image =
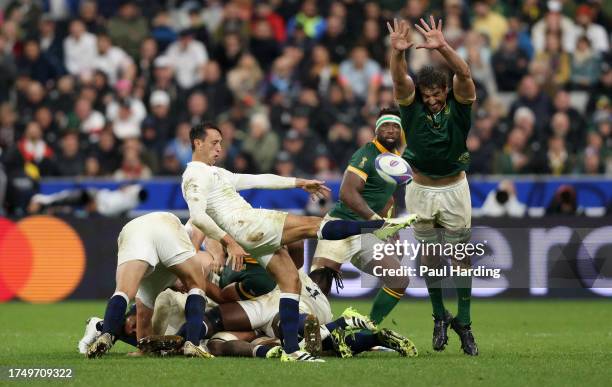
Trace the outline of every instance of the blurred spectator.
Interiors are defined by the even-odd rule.
[[[187,29],[180,32],[179,40],[171,44],[168,48],[165,54],[170,62],[174,70],[177,83],[182,89],[186,90],[190,89],[202,80],[200,69],[208,60],[208,53],[205,46],[200,42],[193,39],[193,30]]]
[[[160,51],[165,51],[169,45],[176,41],[178,36],[172,25],[172,21],[168,12],[164,10],[160,10],[154,17],[152,23],[152,28],[150,32],[151,36],[157,44]]]
[[[569,54],[563,51],[561,44],[560,37],[557,32],[548,32],[546,35],[546,40],[544,50],[537,53],[536,60],[543,62],[550,71],[551,81],[556,88],[562,87],[569,81],[571,68],[571,59]]]
[[[61,138],[60,151],[56,159],[57,171],[58,175],[63,176],[78,176],[83,175],[85,163],[85,158],[79,147],[79,137],[77,133],[73,132],[68,132]]]
[[[248,15],[242,11],[238,2],[230,1],[224,5],[222,18],[214,32],[216,42],[221,42],[226,35],[237,33],[239,36],[239,41],[245,41],[248,37],[248,28],[247,19]]]
[[[352,130],[347,125],[340,122],[337,122],[331,126],[328,134],[327,141],[330,151],[330,153],[336,165],[340,165],[342,166],[347,165],[356,147]]]
[[[385,39],[381,32],[379,20],[369,19],[364,22],[362,38],[357,43],[357,44],[365,47],[368,51],[370,57],[374,60],[382,67],[386,66],[387,62],[386,48],[386,44],[381,44]]]
[[[244,54],[240,59],[237,66],[227,74],[227,86],[232,93],[234,98],[239,101],[246,103],[248,105],[252,105],[255,101],[256,95],[263,79],[264,75],[255,58],[249,54]],[[214,98],[218,102],[222,102],[223,94],[215,95]],[[230,99],[226,93],[225,98],[225,103],[230,102]],[[219,106],[218,113],[221,110]],[[227,109],[227,106],[223,110]]]
[[[487,95],[495,95],[497,91],[496,79],[491,64],[491,51],[486,44],[485,37],[479,33],[473,32],[469,32],[465,40],[465,45],[459,50],[459,54],[469,63],[472,77],[475,82],[478,89],[481,84],[485,89]],[[480,101],[486,98],[479,98]]]
[[[296,171],[295,165],[289,152],[283,151],[276,156],[274,167],[274,173],[281,176],[290,177],[296,176],[301,174]]]
[[[175,121],[170,112],[170,98],[166,92],[161,90],[156,90],[151,95],[149,100],[150,110],[151,114],[143,121],[142,128],[142,138],[143,142],[146,146],[161,152],[175,127]]]
[[[22,123],[26,124],[34,118],[34,114],[37,109],[48,104],[46,93],[46,89],[38,82],[32,81],[27,84],[25,92],[25,96],[21,99],[21,103],[18,103],[19,118]]]
[[[133,58],[137,56],[141,42],[146,38],[149,33],[147,22],[140,14],[140,10],[134,1],[129,0],[122,3],[116,16],[112,17],[108,22],[108,32],[113,42],[124,50]]]
[[[100,112],[93,110],[91,101],[85,98],[81,98],[76,101],[73,114],[72,112],[68,117],[68,127],[77,129],[88,136],[90,142],[94,143],[98,141],[100,133],[104,128],[106,123],[105,118]]]
[[[481,208],[482,213],[484,216],[497,217],[509,216],[510,217],[524,217],[526,210],[526,205],[520,202],[516,194],[516,189],[511,180],[502,180],[496,189],[492,190],[487,196]]]
[[[566,144],[564,137],[557,136],[553,136],[548,139],[547,153],[539,153],[534,158],[532,168],[531,166],[532,172],[543,174],[547,174],[559,176],[559,175],[571,173],[574,167],[574,157],[567,151]]]
[[[577,35],[584,34],[589,40],[594,50],[600,52],[605,53],[609,51],[609,35],[605,28],[602,26],[593,22],[593,11],[590,5],[586,4],[582,4],[576,8]]]
[[[546,210],[546,215],[576,215],[577,211],[577,197],[575,189],[571,186],[567,185],[561,185],[557,190],[554,196]]]
[[[257,167],[255,162],[252,156],[248,153],[241,152],[236,154],[231,163],[228,167],[232,172],[236,173],[251,174],[256,174],[261,172]]]
[[[59,134],[59,129],[53,117],[52,112],[50,108],[46,106],[42,106],[35,111],[34,119],[40,126],[43,133],[43,138],[46,143],[52,147],[55,147]]]
[[[498,151],[495,157],[493,171],[497,174],[518,174],[527,172],[530,161],[530,157],[526,148],[527,142],[527,137],[524,132],[524,130],[516,126],[509,134],[502,151]]]
[[[300,12],[288,21],[287,26],[287,30],[289,37],[293,34],[296,28],[301,28],[309,38],[317,40],[321,37],[326,27],[324,19],[318,14],[317,3],[315,0],[305,0],[302,4]]]
[[[369,54],[365,47],[361,46],[356,46],[351,52],[350,58],[342,62],[339,69],[340,80],[347,93],[357,99],[362,103],[366,102],[370,105],[374,105],[376,101],[376,94],[380,85],[382,73],[379,65],[373,60],[369,58]]]
[[[170,141],[166,147],[164,153],[165,158],[172,154],[179,162],[181,167],[181,170],[185,168],[187,164],[191,161],[192,152],[190,139],[189,135],[191,127],[188,123],[182,122],[177,125],[176,130],[175,138]]]
[[[318,152],[314,160],[313,164],[314,178],[319,180],[326,181],[330,181],[337,180],[342,178],[340,171],[336,168],[330,156],[327,152]]]
[[[235,67],[240,59],[244,52],[243,44],[241,37],[238,33],[230,33],[223,36],[222,43],[218,48],[215,57],[224,72],[229,71]]]
[[[7,49],[6,38],[0,33],[0,103],[7,101],[10,97],[12,88],[16,78],[17,72],[17,67],[12,53]]]
[[[57,170],[54,160],[54,153],[51,147],[44,141],[42,131],[39,124],[34,121],[30,121],[27,125],[22,138],[17,142],[16,146],[8,150],[4,160],[7,176],[24,175],[36,181],[43,177],[55,175]]]
[[[584,35],[578,38],[576,49],[572,57],[570,81],[571,79],[572,88],[580,90],[589,90],[592,86],[596,84],[599,77],[601,65],[601,57],[592,48],[589,39]]]
[[[125,79],[118,82],[117,89],[119,96],[118,100],[110,102],[107,107],[106,116],[111,123],[116,137],[120,139],[135,137],[140,137],[141,132],[140,130],[141,124],[146,116],[146,109],[144,105],[140,100],[126,96],[121,96],[122,93],[129,95],[129,89],[131,89],[131,83]]]
[[[270,68],[275,58],[279,56],[281,52],[278,41],[275,39],[272,27],[267,20],[262,19],[254,22],[252,34],[249,45],[250,47],[250,51],[258,61],[264,72],[267,72]]]
[[[179,93],[179,88],[174,78],[173,69],[171,61],[168,57],[163,55],[156,58],[154,62],[153,78],[153,82],[150,86],[150,90],[161,90],[166,92],[174,102],[178,97]]]
[[[55,80],[60,75],[55,66],[47,59],[46,55],[41,54],[40,48],[37,40],[33,39],[29,39],[24,44],[24,52],[18,64],[19,72],[22,74],[26,74],[32,79],[39,82],[44,85],[48,85],[50,81]]]
[[[285,21],[280,15],[276,13],[269,2],[265,1],[260,1],[255,4],[255,16],[256,20],[266,20],[272,30],[275,40],[279,43],[283,43],[286,39]]]
[[[151,38],[147,38],[141,44],[139,52],[139,56],[136,58],[137,62],[137,67],[138,73],[142,80],[147,83],[151,82],[153,78],[153,73],[155,66],[155,58],[157,57],[159,49],[157,44],[155,40]]]
[[[63,43],[64,53],[64,63],[67,70],[70,74],[77,76],[92,70],[95,65],[95,59],[97,54],[96,45],[96,36],[86,30],[85,26],[81,20],[75,19],[70,24],[69,35],[65,38]]]
[[[112,45],[111,37],[106,33],[98,33],[97,38],[97,54],[94,59],[94,67],[102,71],[107,75],[109,83],[114,84],[119,78],[131,79],[135,79],[136,69],[134,63],[131,57],[128,56],[125,51],[118,47]]]
[[[234,102],[232,94],[221,76],[221,69],[216,61],[211,60],[207,62],[204,68],[204,80],[194,88],[204,93],[210,102],[211,115],[216,116],[227,110]]]
[[[321,95],[327,95],[331,82],[337,78],[338,72],[338,66],[330,62],[330,58],[328,50],[323,45],[315,45],[311,54],[309,68],[308,72],[304,73],[301,78],[303,86],[315,89]]]
[[[490,45],[493,50],[497,50],[498,47],[502,39],[505,35],[508,29],[508,24],[506,18],[502,15],[492,10],[489,4],[486,0],[476,0],[474,3],[474,10],[475,16],[473,22],[473,30],[480,32],[488,36]]]
[[[84,0],[80,2],[79,9],[79,19],[82,20],[86,27],[87,31],[93,34],[98,34],[103,28],[103,22],[100,17],[98,11],[97,2],[94,0]]]
[[[289,130],[287,133],[283,141],[283,149],[290,156],[293,166],[292,168],[300,175],[308,174],[312,172],[313,162],[313,155],[311,152],[311,148],[305,146],[305,139],[297,130]]]
[[[612,106],[612,64],[608,63],[604,63],[602,66],[599,80],[595,86],[590,90],[588,103],[587,104],[586,115],[589,116],[593,114],[598,110],[609,110]]]
[[[533,25],[531,32],[534,48],[538,52],[544,51],[546,43],[546,35],[550,32],[554,32],[559,34],[561,38],[561,46],[564,52],[573,53],[575,46],[577,33],[577,29],[575,24],[572,20],[561,13],[563,5],[560,0],[547,0],[547,12],[542,19]]]
[[[491,173],[492,169],[492,165],[491,160],[493,160],[495,155],[495,146],[492,138],[493,134],[493,127],[495,123],[493,116],[483,109],[477,112],[474,127],[467,139],[466,144],[471,155],[470,173],[485,174]]]
[[[251,116],[249,134],[242,143],[242,150],[251,156],[255,163],[257,169],[261,172],[267,172],[271,170],[277,153],[280,147],[280,143],[277,134],[270,130],[270,123],[265,113],[257,113]]]
[[[569,92],[561,90],[554,96],[554,107],[555,111],[565,113],[569,119],[570,125],[568,139],[568,143],[572,144],[572,149],[576,150],[583,147],[585,141],[586,127],[585,121],[582,115],[578,110],[571,106],[571,100]]]
[[[520,107],[525,106],[531,109],[535,115],[535,127],[537,134],[541,133],[548,123],[549,120],[552,113],[552,103],[547,95],[541,91],[540,87],[536,82],[533,76],[527,75],[520,81],[518,92],[518,98],[512,105],[510,109],[510,116],[514,116],[514,112]]]
[[[595,131],[590,131],[587,136],[586,147],[578,155],[578,161],[576,171],[582,174],[599,174],[604,172],[604,166],[602,162],[602,157],[607,153],[605,149],[601,135]]]
[[[208,110],[208,100],[204,94],[199,91],[195,91],[189,95],[187,103],[187,112],[183,116],[179,118],[181,121],[185,121],[193,126],[202,122],[209,121],[212,119]]]
[[[142,162],[140,155],[137,150],[131,148],[124,151],[120,168],[112,175],[117,180],[142,180],[152,178],[152,170]]]
[[[538,0],[526,0],[521,2],[519,13],[522,21],[526,23],[531,27],[539,20],[543,17],[543,8],[541,2]]]
[[[501,91],[512,91],[516,90],[516,86],[527,72],[528,70],[529,59],[526,53],[519,47],[517,34],[514,32],[509,32],[502,41],[499,49],[492,57],[492,64],[498,86]]]
[[[359,148],[370,142],[374,139],[374,132],[371,127],[367,126],[365,126],[360,128],[357,132],[356,139],[356,146]]]
[[[40,20],[38,27],[38,32],[39,46],[41,51],[52,64],[57,74],[65,73],[64,64],[63,40],[56,33],[56,26],[55,22],[50,15],[43,15]]]
[[[98,143],[94,145],[90,153],[90,155],[95,157],[99,162],[99,174],[103,176],[110,175],[119,167],[121,156],[119,152],[116,140],[111,129],[101,131]]]
[[[75,81],[73,77],[68,75],[60,77],[57,83],[57,88],[51,95],[50,105],[59,117],[69,114],[73,110],[75,101]]]
[[[329,16],[327,20],[326,30],[319,42],[324,46],[325,46],[330,54],[332,62],[338,64],[348,56],[351,45],[351,40],[345,30],[344,20],[338,17]]]

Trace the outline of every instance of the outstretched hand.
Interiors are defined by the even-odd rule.
[[[425,43],[420,44],[415,47],[418,49],[422,48],[433,49],[437,49],[443,47],[446,43],[442,30],[443,23],[440,18],[437,25],[432,15],[430,15],[430,26],[422,17],[420,20],[421,26],[415,24],[416,29],[423,35],[425,39]]]
[[[325,199],[330,192],[331,192],[330,188],[324,185],[325,181],[302,179],[296,179],[296,187],[300,188],[306,191],[311,194],[315,197],[319,199]]]
[[[387,26],[389,32],[391,43],[392,48],[399,51],[403,51],[408,49],[414,44],[411,40],[410,36],[411,32],[409,24],[405,20],[401,20],[393,19],[394,26],[392,27],[388,21]]]

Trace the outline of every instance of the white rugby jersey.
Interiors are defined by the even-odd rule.
[[[219,240],[225,236],[225,231],[235,218],[236,212],[253,209],[251,205],[239,195],[237,191],[254,188],[283,189],[295,187],[296,179],[269,174],[254,175],[242,174],[235,174],[219,167],[211,166],[199,161],[191,161],[182,176],[182,193],[188,205],[192,222],[197,227],[205,234],[214,239]]]

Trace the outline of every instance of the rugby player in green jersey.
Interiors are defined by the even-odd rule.
[[[340,191],[340,199],[324,219],[367,220],[381,219],[387,216],[393,204],[393,195],[397,186],[387,182],[380,177],[375,168],[376,156],[387,152],[399,155],[403,137],[400,115],[397,109],[384,108],[380,111],[376,122],[375,139],[358,149],[353,155],[345,172]],[[332,280],[340,281],[338,273],[342,264],[351,262],[363,272],[372,273],[375,266],[392,269],[398,268],[401,264],[396,257],[385,257],[380,261],[374,260],[371,251],[371,241],[383,243],[379,240],[375,240],[370,236],[366,237],[356,236],[341,240],[333,241],[322,240],[318,242],[311,268],[311,276],[327,296],[330,292]],[[407,276],[383,277],[383,286],[379,291],[374,301],[370,315],[373,322],[378,324],[390,313],[404,293],[409,281]]]
[[[454,74],[451,86],[446,71],[427,66],[418,72],[415,83],[407,73],[406,51],[412,46],[410,27],[406,21],[394,20],[394,26],[388,25],[392,47],[390,66],[396,100],[399,105],[403,128],[407,143],[403,156],[413,168],[413,181],[406,188],[406,204],[408,212],[419,216],[413,227],[416,239],[430,243],[466,243],[471,237],[471,199],[465,172],[469,167],[470,156],[465,143],[471,124],[471,107],[476,98],[475,87],[468,65],[446,41],[442,32],[442,20],[436,23],[432,15],[428,23],[421,19],[416,28],[423,36],[425,42],[416,46],[417,49],[427,49],[437,51]],[[453,277],[458,297],[458,314],[454,319],[444,307],[439,279],[425,276],[433,309],[434,322],[433,349],[439,351],[444,349],[448,340],[447,331],[449,325],[460,336],[462,350],[469,355],[477,355],[478,351],[471,329],[470,307],[471,291],[471,277]],[[421,263],[433,268],[442,263],[440,257],[421,256]],[[462,260],[452,259],[452,265],[463,267],[470,267],[469,257]],[[441,234],[435,228],[441,228]]]

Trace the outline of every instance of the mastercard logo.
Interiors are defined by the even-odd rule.
[[[16,223],[4,218],[0,218],[0,302],[10,300],[16,297],[24,301],[35,303],[48,303],[62,300],[71,294],[80,282],[85,270],[85,251],[80,237],[72,227],[60,219],[50,216],[31,216],[23,219]]]

